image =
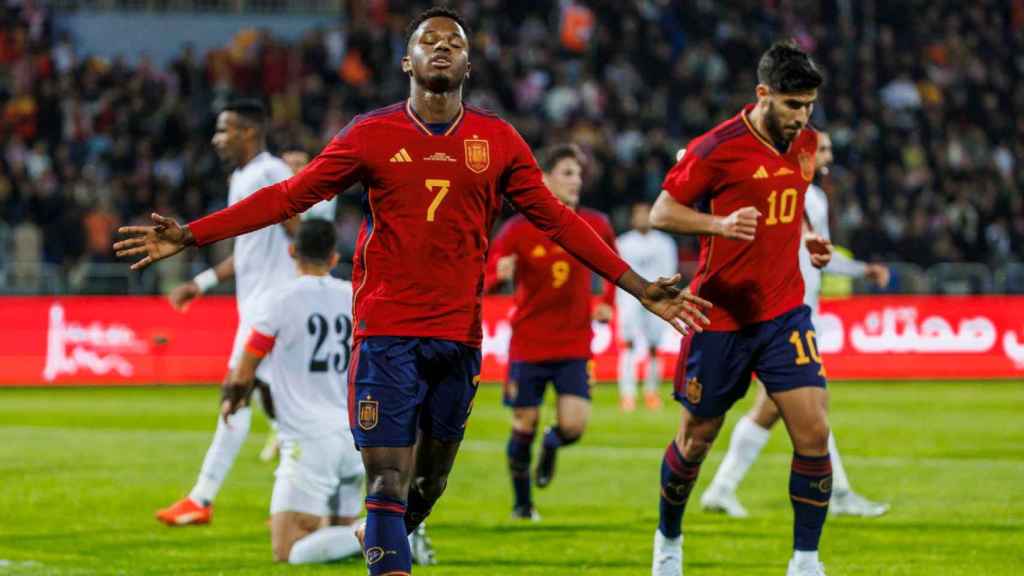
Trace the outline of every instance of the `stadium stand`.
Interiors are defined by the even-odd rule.
[[[813,121],[832,133],[837,163],[825,185],[833,190],[834,238],[863,259],[908,263],[907,290],[952,293],[1021,290],[1021,269],[1006,263],[1021,259],[1024,242],[1024,174],[1019,165],[1024,143],[1024,1],[806,2],[748,1],[727,3],[664,1],[570,3],[541,0],[509,3],[488,1],[451,3],[468,16],[476,58],[467,101],[501,112],[535,146],[569,138],[581,144],[593,158],[584,203],[611,213],[618,228],[626,227],[630,201],[654,198],[678,148],[752,99],[754,59],[773,40],[786,35],[812,51],[830,73]],[[404,49],[403,24],[423,4],[352,2],[295,42],[286,42],[261,29],[240,30],[219,49],[200,54],[186,45],[166,67],[134,54],[106,61],[82,52],[50,3],[28,0],[7,0],[0,9],[0,281],[3,291],[157,291],[217,259],[207,251],[137,279],[130,279],[110,254],[111,237],[119,224],[141,221],[151,210],[189,220],[225,204],[225,175],[209,144],[215,112],[232,95],[263,97],[272,109],[274,147],[297,146],[316,151],[357,113],[401,99],[407,90],[397,63]],[[188,6],[201,10],[240,10],[245,2],[95,2],[82,3],[86,8],[155,10]],[[342,207],[338,225],[343,248],[353,244],[361,215],[354,201]],[[287,2],[251,2],[261,11],[282,10]],[[682,243],[681,257],[693,260],[694,243]]]

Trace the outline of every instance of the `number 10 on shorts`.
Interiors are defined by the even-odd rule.
[[[794,346],[796,355],[795,364],[799,366],[806,365],[813,361],[820,367],[818,374],[823,377],[826,375],[822,361],[817,349],[815,331],[811,330],[806,331],[803,338],[798,330],[793,330],[788,341]],[[804,343],[806,341],[806,348]]]

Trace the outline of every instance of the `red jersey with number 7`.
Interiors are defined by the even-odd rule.
[[[692,292],[714,303],[709,315],[711,331],[732,331],[753,323],[770,320],[802,304],[804,288],[797,253],[801,242],[805,192],[814,175],[817,133],[807,127],[797,135],[786,150],[779,150],[753,127],[748,116],[754,105],[747,105],[740,113],[693,140],[665,178],[662,188],[677,201],[700,211],[723,217],[741,208],[753,205],[761,214],[753,242],[702,235],[698,271],[690,284]]]
[[[615,281],[629,268],[583,220],[558,201],[543,183],[541,173],[527,144],[513,127],[493,114],[465,105],[453,122],[442,128],[427,126],[406,101],[358,116],[338,134],[310,164],[292,178],[260,190],[239,203],[188,225],[199,246],[287,219],[320,201],[345,192],[352,184],[361,183],[365,189],[362,199],[365,218],[357,243],[353,274],[355,338],[370,336],[405,336],[447,339],[479,347],[481,340],[481,309],[488,236],[505,200],[568,252],[610,281]]]
[[[504,224],[493,242],[485,278],[485,291],[490,291],[500,283],[496,275],[497,259],[512,255],[516,256],[514,308],[511,321],[512,329],[509,358],[514,361],[540,362],[591,357],[592,326],[592,272],[525,219],[517,214]],[[577,212],[611,248],[615,248],[615,234],[606,216],[594,210],[581,207]],[[615,286],[606,282],[602,302],[613,307],[615,298]]]

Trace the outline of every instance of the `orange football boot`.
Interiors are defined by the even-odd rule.
[[[212,505],[204,507],[200,504],[189,497],[185,497],[172,505],[166,508],[157,511],[156,518],[161,522],[169,526],[204,525],[210,523],[212,516]]]

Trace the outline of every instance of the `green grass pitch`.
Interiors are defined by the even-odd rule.
[[[261,415],[218,499],[212,526],[169,529],[154,521],[153,511],[183,495],[191,487],[212,433],[218,393],[214,387],[0,390],[0,575],[366,574],[359,561],[312,567],[272,566],[266,520],[274,466],[256,461],[266,427]],[[832,386],[833,426],[855,490],[893,504],[892,512],[880,519],[829,519],[821,551],[830,575],[1021,575],[1024,568],[1024,383],[997,383],[840,383]],[[613,386],[597,387],[594,417],[582,443],[563,452],[555,483],[535,496],[544,521],[520,524],[509,519],[511,497],[504,456],[508,417],[495,386],[482,386],[466,439],[447,492],[428,524],[441,564],[415,571],[425,575],[649,575],[652,536],[657,520],[658,473],[662,451],[676,428],[679,407],[670,403],[662,412],[619,415]],[[704,470],[685,519],[687,576],[784,574],[791,540],[791,513],[787,495],[789,448],[784,431],[779,428],[739,492],[753,517],[743,522],[701,512],[696,501],[720,460],[733,424],[750,399],[735,408]]]

